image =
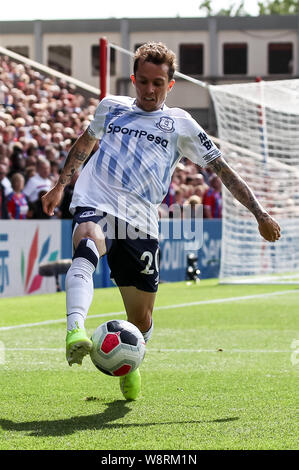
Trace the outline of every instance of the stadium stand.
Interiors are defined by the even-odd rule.
[[[50,170],[47,176],[54,185],[67,154],[76,138],[85,130],[93,116],[98,103],[98,99],[80,93],[74,84],[66,82],[61,78],[49,76],[27,64],[19,63],[7,56],[0,54],[0,89],[3,102],[0,106],[0,160],[1,170],[0,177],[2,208],[0,218],[15,218],[14,214],[18,214],[20,208],[6,211],[7,199],[13,191],[11,180],[14,174],[18,173],[24,176],[25,189],[29,179],[35,177],[38,172],[38,161],[45,159],[50,162]],[[210,170],[205,170],[187,160],[183,159],[176,168],[169,191],[164,201],[169,206],[174,203],[187,204],[202,203],[205,192],[209,189]],[[44,218],[38,201],[28,202],[29,209],[24,217],[28,218]],[[53,217],[58,218],[70,218],[65,202],[69,200],[72,190],[72,184],[66,190],[66,196],[61,208]],[[13,196],[14,204],[18,204],[20,200],[24,206],[23,189],[20,198]]]

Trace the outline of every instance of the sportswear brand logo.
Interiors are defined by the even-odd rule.
[[[174,120],[168,117],[161,117],[159,123],[156,123],[156,127],[157,127],[161,130],[169,133],[174,132]]]
[[[111,115],[114,117],[118,117],[122,115],[125,111],[126,110],[120,109],[116,110],[115,110],[111,112]]]
[[[80,216],[81,218],[94,216],[95,215],[95,211],[91,210],[83,212]]]
[[[148,141],[153,142],[158,145],[160,145],[164,148],[167,148],[168,142],[169,141],[159,136],[156,136],[144,130],[135,129],[131,129],[126,127],[121,127],[117,125],[109,124],[108,127],[107,134],[111,134],[109,133],[115,134],[120,133],[124,135],[127,135],[132,136],[136,138],[146,138]]]

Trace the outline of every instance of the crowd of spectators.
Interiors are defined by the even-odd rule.
[[[205,218],[222,218],[222,184],[220,178],[208,167],[202,168],[185,158],[180,161],[174,172],[168,193],[164,201],[164,205],[168,206],[170,210],[161,207],[160,213],[160,217],[172,217],[196,215],[196,206],[202,208],[202,212],[198,211],[197,214],[201,215]],[[190,206],[190,211],[184,211],[185,206]],[[174,206],[173,216],[171,212],[171,206]]]
[[[72,181],[65,189],[64,197],[54,216],[50,217],[43,213],[41,205],[41,198],[56,182],[67,155],[76,138],[86,129],[93,116],[99,100],[93,97],[87,98],[78,92],[75,86],[58,79],[45,76],[40,72],[26,65],[11,61],[8,57],[0,55],[0,102],[0,219],[22,219],[71,218],[68,208],[78,174],[74,175]],[[203,169],[184,158],[178,165],[174,173],[168,193],[164,201],[164,207],[176,204],[182,208],[187,204],[193,208],[198,204],[203,205],[203,216],[209,218],[221,218],[221,183],[218,177],[210,173],[209,169]],[[166,216],[162,208],[159,216]]]

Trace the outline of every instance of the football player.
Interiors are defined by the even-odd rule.
[[[82,363],[82,358],[91,351],[92,344],[86,333],[84,325],[93,296],[93,273],[101,256],[107,255],[112,277],[121,292],[128,320],[139,328],[147,342],[153,333],[153,321],[152,316],[159,278],[158,208],[167,193],[175,167],[182,157],[186,157],[202,167],[209,165],[237,200],[245,206],[256,218],[261,235],[272,243],[280,238],[280,227],[260,204],[251,190],[241,177],[227,164],[221,153],[202,128],[188,113],[179,108],[168,108],[165,103],[166,97],[174,86],[175,54],[162,43],[149,42],[141,46],[135,53],[134,70],[131,78],[136,91],[136,98],[124,96],[107,96],[98,104],[93,121],[71,148],[57,183],[42,199],[44,211],[49,215],[53,215],[55,207],[59,205],[65,187],[79,168],[89,157],[97,141],[101,141],[99,147],[84,166],[76,183],[70,210],[74,214],[73,235],[74,257],[66,277],[67,329],[66,346],[66,356],[69,364]],[[142,386],[139,369],[120,379],[121,390],[127,400],[136,399]]]

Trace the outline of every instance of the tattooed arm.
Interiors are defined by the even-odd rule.
[[[61,200],[65,186],[71,181],[72,177],[89,156],[96,142],[96,138],[89,134],[88,129],[86,129],[84,133],[79,137],[70,150],[56,185],[47,193],[42,198],[42,203],[44,212],[49,215],[53,215],[55,207],[57,207]]]
[[[280,228],[278,224],[268,213],[259,202],[252,191],[246,183],[227,163],[221,156],[210,163],[209,165],[220,178],[222,182],[236,199],[250,211],[255,217],[257,221],[260,233],[267,241],[274,242],[280,238]]]

